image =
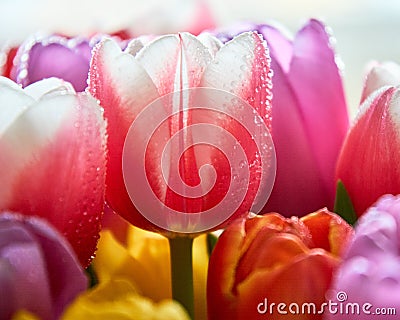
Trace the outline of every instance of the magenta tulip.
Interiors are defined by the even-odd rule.
[[[43,219],[35,217],[27,217],[22,215],[3,212],[0,216],[0,318],[6,320],[11,319],[14,313],[20,310],[26,310],[43,320],[58,319],[65,307],[80,293],[87,288],[87,278],[74,252],[65,238]]]
[[[92,44],[88,40],[81,38],[68,39],[62,36],[52,35],[53,36],[39,37],[35,36],[27,39],[19,48],[13,63],[14,65],[11,74],[11,78],[24,87],[30,84],[43,79],[53,77],[60,78],[71,83],[76,91],[84,91],[87,86],[87,80],[91,56]]]
[[[348,127],[348,116],[342,81],[330,35],[324,24],[316,20],[310,20],[297,34],[292,41],[283,32],[273,26],[248,24],[239,25],[228,31],[219,33],[218,37],[223,41],[231,38],[232,34],[246,30],[256,30],[264,36],[269,46],[271,58],[271,68],[273,72],[272,125],[272,133],[277,155],[277,174],[273,191],[263,212],[275,211],[287,216],[296,215],[303,215],[327,206],[332,209],[335,192],[335,182],[334,178],[336,161]]]

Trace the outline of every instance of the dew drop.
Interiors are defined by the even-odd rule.
[[[27,77],[28,73],[27,69],[23,69],[19,72],[18,77],[20,79],[25,79]]]

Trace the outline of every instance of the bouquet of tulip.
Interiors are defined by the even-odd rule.
[[[0,64],[0,300],[0,319],[226,319],[365,319],[395,319],[400,307],[399,241],[400,237],[400,197],[392,196],[400,191],[400,141],[399,66],[393,63],[374,64],[367,75],[357,116],[350,127],[342,80],[330,35],[322,22],[310,19],[292,40],[280,28],[270,25],[241,24],[226,30],[206,30],[195,36],[188,32],[158,36],[148,35],[132,38],[128,33],[71,38],[60,35],[34,36],[16,48],[3,48]]]

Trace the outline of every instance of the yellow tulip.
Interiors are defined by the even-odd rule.
[[[129,282],[137,289],[138,293],[156,302],[166,299],[171,299],[171,288],[170,265],[169,249],[168,240],[158,234],[146,231],[130,226],[127,233],[126,244],[123,244],[116,239],[111,231],[107,230],[102,231],[97,253],[94,263],[94,268],[101,284],[112,279],[124,279]],[[206,241],[206,236],[202,235],[194,240],[193,255],[193,261],[195,309],[195,317],[197,320],[206,319],[206,284],[207,278],[208,256]]]
[[[31,313],[27,311],[23,310],[20,310],[13,315],[12,320],[39,320],[39,318]]]
[[[111,319],[116,320],[190,320],[182,306],[178,303],[172,300],[165,300],[155,303],[150,299],[139,295],[136,289],[127,280],[109,280],[80,295],[68,308],[60,320],[85,320],[89,319],[98,320],[107,320]]]

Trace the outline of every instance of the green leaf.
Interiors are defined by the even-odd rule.
[[[207,235],[207,243],[208,253],[210,257],[211,255],[211,254],[217,242],[218,238],[217,236],[211,233],[210,233],[208,234]]]
[[[352,202],[348,193],[342,181],[338,179],[336,191],[336,195],[334,209],[333,211],[342,217],[345,221],[354,226],[357,220],[357,216],[353,206]]]

